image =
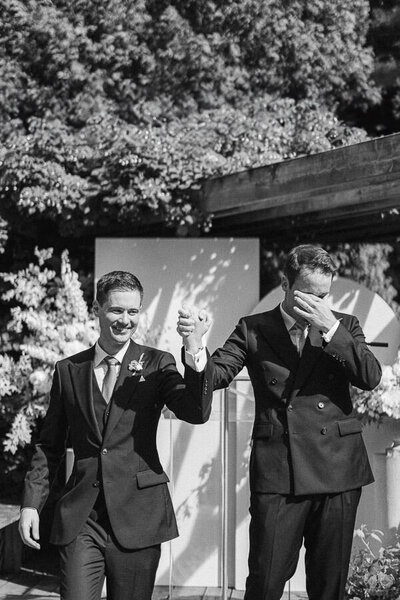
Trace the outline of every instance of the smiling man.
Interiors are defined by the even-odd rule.
[[[336,269],[329,253],[314,245],[300,245],[288,254],[281,285],[285,294],[283,302],[271,311],[242,318],[224,345],[207,360],[201,339],[210,324],[206,314],[194,316],[184,310],[180,311],[178,328],[186,347],[186,371],[213,368],[212,380],[214,389],[227,387],[243,367],[247,367],[254,391],[255,412],[250,463],[251,516],[250,533],[249,574],[246,583],[245,600],[281,600],[285,583],[294,574],[303,540],[306,548],[306,583],[309,600],[343,600],[351,548],[355,517],[362,486],[371,483],[373,479],[361,433],[362,428],[351,403],[350,385],[372,390],[381,378],[380,365],[366,344],[364,335],[356,317],[332,311],[326,301]]]
[[[131,338],[138,325],[143,297],[143,289],[138,279],[130,272],[112,271],[98,280],[94,311],[99,320],[100,336],[94,347],[58,362],[55,367],[49,407],[26,479],[20,522],[20,533],[24,543],[39,550],[39,515],[64,457],[67,441],[73,447],[75,459],[73,470],[56,506],[50,541],[60,547],[61,583],[61,600],[99,600],[105,574],[107,578],[107,600],[151,600],[160,553],[160,544],[178,535],[174,513],[167,485],[168,478],[161,465],[156,446],[156,431],[161,412],[165,404],[179,418],[191,423],[203,423],[209,418],[212,389],[207,383],[208,371],[201,375],[192,371],[182,380],[171,354],[135,343]]]

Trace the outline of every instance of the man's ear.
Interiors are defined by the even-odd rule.
[[[286,292],[290,289],[289,281],[285,275],[282,275],[281,282],[281,286],[283,291]]]
[[[94,315],[97,317],[99,312],[100,306],[97,300],[94,300],[93,304],[92,306]]]

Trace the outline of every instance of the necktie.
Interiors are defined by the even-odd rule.
[[[308,325],[302,326],[300,323],[296,322],[290,329],[289,331],[291,339],[295,346],[299,355],[301,356],[307,335],[309,327]]]
[[[104,398],[108,404],[112,396],[115,385],[117,378],[117,366],[119,362],[115,357],[111,356],[104,357],[104,359],[107,364],[107,370],[104,379],[102,389],[102,393]]]

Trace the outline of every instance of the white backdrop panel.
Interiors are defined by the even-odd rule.
[[[144,288],[143,313],[141,319],[141,333],[144,342],[172,352],[180,369],[181,339],[176,331],[177,312],[183,301],[209,310],[214,322],[208,336],[207,344],[211,350],[222,344],[233,329],[240,317],[250,313],[259,300],[259,241],[254,239],[157,239],[101,238],[96,240],[95,279],[112,270],[129,270],[138,277]],[[158,444],[164,468],[171,477],[171,488],[181,536],[169,545],[164,543],[157,581],[158,585],[168,585],[170,557],[173,563],[172,585],[220,587],[221,547],[221,445],[219,404],[216,399],[210,421],[203,426],[194,426],[162,418],[158,431]],[[241,564],[246,564],[248,557],[239,550]],[[234,578],[234,566],[230,565],[230,577]],[[236,468],[233,463],[230,467],[234,473]]]
[[[105,273],[114,270],[129,270],[138,277],[144,288],[142,323],[143,338],[163,349],[171,351],[177,359],[180,355],[181,339],[176,331],[177,312],[183,301],[209,310],[214,321],[208,336],[208,346],[213,349],[222,344],[233,329],[239,317],[248,314],[259,300],[259,242],[255,239],[217,239],[203,238],[199,239],[133,238],[97,238],[96,243],[95,266],[96,280]]]

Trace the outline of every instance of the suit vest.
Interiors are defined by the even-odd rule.
[[[108,404],[107,404],[99,388],[96,377],[93,370],[92,377],[93,403],[95,415],[102,438],[104,437],[105,429],[111,406],[112,398]],[[102,477],[100,460],[99,456],[98,475],[97,477],[100,484],[99,489],[99,493],[89,517],[101,524],[104,528],[108,529],[109,523],[105,501],[102,486]]]
[[[92,382],[93,398],[94,409],[96,418],[100,432],[102,437],[104,437],[104,432],[108,417],[111,405],[112,399],[111,399],[109,404],[107,404],[99,388],[96,377],[93,370],[92,376],[93,380]]]

